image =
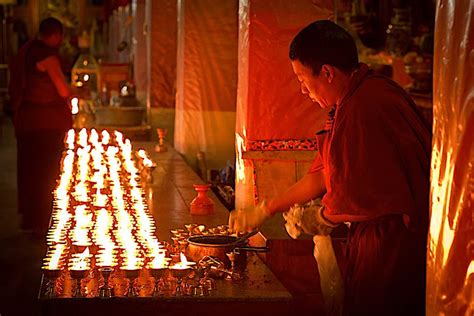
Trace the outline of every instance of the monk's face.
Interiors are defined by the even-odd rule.
[[[63,41],[63,34],[61,33],[54,33],[50,35],[49,42],[50,46],[57,48],[59,48],[61,45]]]
[[[331,82],[322,70],[317,76],[313,73],[312,69],[304,65],[298,60],[294,60],[290,63],[292,63],[293,70],[299,81],[301,86],[301,90],[303,94],[308,95],[313,102],[318,103],[321,108],[326,108],[331,107],[335,104],[331,89],[332,89]]]

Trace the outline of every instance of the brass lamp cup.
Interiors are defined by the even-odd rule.
[[[73,297],[77,298],[81,298],[83,297],[81,287],[81,280],[85,278],[89,272],[89,270],[79,270],[69,269],[71,277],[75,280],[76,285],[75,290]]]
[[[129,279],[134,279],[138,278],[139,274],[139,273],[141,269],[126,269],[122,268],[122,269],[125,273],[125,277]]]
[[[190,224],[186,224],[184,225],[187,230],[189,231],[194,229],[199,225],[195,223],[188,223]]]
[[[168,267],[164,267],[162,268],[150,268],[151,273],[155,280],[155,283],[153,292],[153,296],[158,296],[163,294],[163,293],[160,289],[160,285],[159,287],[160,282],[165,274],[168,270]]]
[[[163,276],[169,269],[168,267],[162,267],[158,268],[149,268],[150,272],[151,270],[151,275],[156,279],[162,278]]]
[[[101,273],[104,279],[104,285],[100,288],[99,293],[99,297],[102,298],[110,298],[110,297],[114,296],[114,290],[109,285],[109,278],[112,272],[113,272],[113,268],[111,267],[102,267],[98,269]]]
[[[59,268],[55,269],[50,269],[46,267],[42,267],[42,271],[45,277],[49,279],[55,279],[59,277],[61,275],[62,269]]]
[[[46,267],[42,267],[42,270],[44,277],[48,280],[46,288],[45,296],[49,298],[52,298],[56,296],[55,290],[56,284],[56,280],[60,277],[62,270],[58,268],[59,269],[49,269]]]
[[[229,227],[228,225],[219,225],[218,224],[217,229],[223,231],[221,230],[226,231],[230,228]]]
[[[187,266],[189,267],[179,269],[171,267],[170,270],[173,276],[177,279],[177,283],[175,291],[175,296],[182,296],[185,292],[184,287],[182,284],[182,279],[188,276],[192,271],[193,270],[191,266]]]
[[[211,235],[217,235],[219,232],[220,231],[216,228],[209,228],[208,230]]]
[[[187,247],[189,243],[187,240],[187,239],[183,240],[179,240],[178,245],[179,252],[186,253]]]
[[[99,270],[104,278],[105,276],[109,277],[114,270],[113,267],[109,266],[102,266],[104,267],[99,267]]]
[[[138,292],[136,290],[134,286],[135,281],[138,277],[141,269],[128,269],[120,268],[125,272],[125,276],[129,281],[129,283],[126,295],[128,297],[136,297],[138,296]]]
[[[89,269],[81,270],[69,269],[71,276],[73,279],[80,280],[86,277],[89,271]]]
[[[174,278],[181,279],[187,276],[191,273],[192,269],[191,267],[187,267],[189,268],[178,269],[174,268],[170,268],[171,272]]]
[[[172,238],[171,236],[172,242],[173,240],[174,245],[178,245],[179,243],[180,237],[173,236]]]
[[[174,236],[178,235],[178,236],[186,232],[184,229],[178,228],[176,229],[172,229],[171,232]]]
[[[158,128],[156,129],[157,133],[159,142],[158,145],[155,146],[155,151],[158,152],[165,152],[167,151],[167,147],[164,142],[164,138],[166,137],[168,130],[164,128]]]

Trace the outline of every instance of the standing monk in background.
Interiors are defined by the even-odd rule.
[[[61,64],[58,51],[63,39],[63,27],[60,21],[54,18],[46,18],[40,23],[38,38],[26,43],[12,62],[11,67],[11,79],[9,88],[13,113],[13,119],[17,141],[17,170],[18,192],[18,209],[21,216],[21,228],[30,231],[39,236],[44,236],[48,227],[48,222],[52,208],[52,192],[59,174],[60,162],[65,134],[72,126],[72,116],[69,103],[71,92],[61,68]]]
[[[383,76],[375,74],[364,64],[358,62],[358,53],[353,39],[343,28],[327,20],[313,22],[298,33],[291,43],[289,55],[294,72],[301,86],[301,91],[322,108],[331,108],[325,129],[317,133],[318,154],[308,174],[282,194],[259,205],[230,212],[229,225],[232,231],[246,231],[260,226],[275,213],[286,211],[295,204],[302,205],[313,199],[322,198],[322,204],[305,208],[297,221],[301,231],[313,235],[328,235],[335,226],[344,223],[348,224],[349,230],[342,272],[344,284],[344,315],[424,315],[425,296],[426,242],[429,219],[429,208],[431,133],[429,125],[422,117],[409,95],[398,84]]]

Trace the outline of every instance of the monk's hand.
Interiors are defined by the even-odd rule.
[[[339,226],[331,222],[324,217],[324,211],[325,207],[322,205],[318,205],[316,204],[303,209],[301,221],[301,228],[304,233],[311,235],[329,235],[335,227]]]
[[[329,235],[333,229],[337,225],[329,221],[325,218],[323,212],[325,207],[319,203],[321,202],[312,201],[302,206],[296,204],[283,214],[283,216],[286,222],[285,227],[289,235],[294,239],[298,238],[303,233],[311,235]]]
[[[272,216],[268,208],[265,200],[256,205],[248,207],[244,209],[233,210],[230,214],[229,219],[229,227],[230,231],[234,233],[251,231],[259,227],[267,220]]]

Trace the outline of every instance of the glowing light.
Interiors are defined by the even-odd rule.
[[[101,134],[102,134],[102,144],[104,145],[108,145],[110,140],[110,134],[105,130],[103,130]]]
[[[53,206],[51,227],[47,235],[48,251],[43,267],[61,266],[61,260],[67,261],[70,270],[89,270],[92,264],[101,267],[112,267],[120,264],[120,269],[141,269],[145,262],[159,266],[166,266],[169,261],[155,235],[155,222],[147,207],[144,193],[140,186],[140,175],[130,140],[124,138],[122,133],[114,130],[113,137],[105,130],[101,131],[82,129],[78,133],[71,129],[64,140],[67,149],[61,163],[62,171],[57,185],[53,193],[55,198]],[[75,245],[71,249],[87,247],[82,254],[70,254],[68,245]],[[91,260],[91,256],[89,246],[94,246],[95,259]],[[149,159],[145,150],[143,156]]]
[[[56,270],[60,268],[60,260],[66,249],[66,244],[56,244],[52,249],[48,257],[48,260],[45,260],[44,268],[50,270]]]
[[[237,153],[236,170],[237,180],[242,183],[245,184],[245,167],[244,163],[243,154],[246,150],[245,142],[246,132],[244,128],[244,137],[243,137],[238,133],[236,133],[236,143]]]
[[[95,145],[98,144],[98,134],[96,130],[94,129],[92,129],[90,133],[89,142]]]
[[[121,95],[125,96],[128,95],[128,88],[127,86],[123,86],[121,89]]]
[[[115,134],[116,141],[120,147],[123,146],[123,135],[122,133],[118,131],[114,131],[114,136]]]
[[[163,250],[162,252],[158,252],[155,256],[153,260],[149,263],[149,267],[153,269],[160,269],[168,267],[169,262],[171,259],[165,257],[165,253]]]
[[[69,262],[70,268],[72,270],[77,270],[79,271],[88,270],[90,266],[90,257],[89,247],[86,247],[86,248],[82,253],[78,254],[73,254]]]
[[[86,147],[88,144],[87,140],[88,140],[87,130],[84,128],[80,130],[79,135],[78,144],[82,146],[82,147]]]
[[[79,101],[77,97],[73,97],[70,102],[71,102],[71,113],[74,115],[78,113],[79,111]]]
[[[184,254],[181,251],[180,255],[180,259],[181,261],[175,264],[170,268],[175,269],[187,269],[191,267],[191,266],[195,264],[195,262],[192,262],[188,261]]]
[[[74,129],[70,129],[67,133],[66,144],[67,142],[68,148],[69,150],[73,150],[75,146],[74,147],[75,139],[75,133]]]

